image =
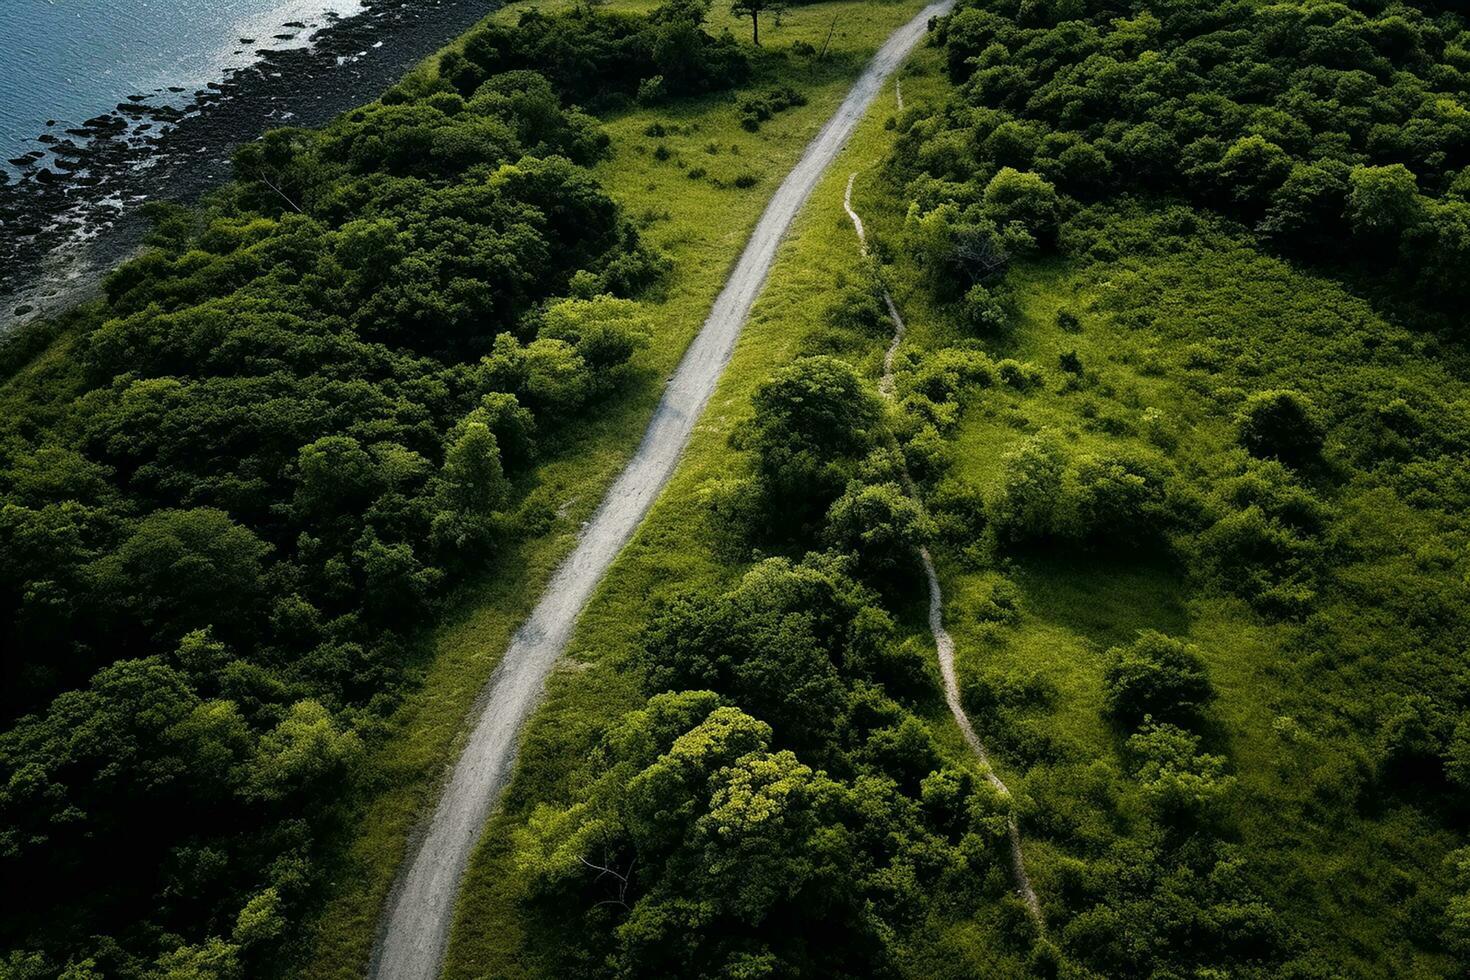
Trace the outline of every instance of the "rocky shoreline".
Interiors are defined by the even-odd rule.
[[[147,227],[139,208],[148,201],[189,202],[228,179],[233,148],[271,128],[287,125],[319,126],[343,111],[373,99],[418,62],[493,10],[500,0],[365,0],[361,13],[323,22],[307,47],[259,49],[258,60],[190,94],[177,87],[149,94],[136,94],[79,127],[57,131],[55,123],[36,139],[36,148],[9,161],[20,176],[0,170],[0,335],[23,323],[58,312],[96,292],[103,274],[138,248]],[[278,41],[311,28],[304,22],[284,23]]]

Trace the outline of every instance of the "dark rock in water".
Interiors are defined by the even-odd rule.
[[[147,100],[147,96],[143,95],[135,94],[127,96],[127,100],[134,102],[142,102]]]
[[[256,42],[256,39],[251,37],[242,37],[239,39],[239,43],[246,45],[252,44]]]
[[[292,21],[283,23],[283,27],[303,29],[307,26],[304,22],[296,21]]]
[[[277,40],[292,40],[298,35],[292,34],[277,34],[272,37]]]
[[[168,91],[176,93],[181,93],[187,90],[183,87],[179,86],[168,86]]]
[[[12,165],[18,167],[26,167],[34,165],[35,160],[28,156],[11,158],[7,161]]]
[[[23,304],[15,308],[14,315],[19,316],[24,316],[34,311],[34,306],[27,304]]]
[[[57,180],[57,176],[48,168],[43,168],[35,174],[35,179],[39,182],[47,184],[53,183]]]
[[[53,127],[57,125],[57,120],[52,119],[47,121],[46,124],[47,127]]]
[[[37,138],[37,141],[46,144],[53,144],[58,142],[58,138],[51,134],[43,134]]]

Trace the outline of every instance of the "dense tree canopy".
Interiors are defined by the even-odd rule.
[[[620,387],[625,365],[647,337],[642,306],[631,298],[664,270],[586,167],[607,153],[608,141],[591,116],[563,104],[593,77],[558,52],[570,42],[637,73],[664,69],[682,92],[726,84],[744,64],[732,45],[711,39],[686,18],[575,17],[525,19],[500,58],[494,27],[469,38],[472,62],[453,59],[320,130],[277,130],[238,151],[235,181],[195,210],[157,207],[149,250],[107,277],[105,302],[81,324],[73,347],[76,370],[44,399],[13,400],[0,428],[0,615],[5,623],[0,746],[0,875],[32,886],[7,892],[0,946],[18,951],[7,976],[54,975],[69,963],[111,976],[254,976],[288,961],[320,878],[321,840],[358,778],[365,741],[407,688],[420,629],[459,574],[473,570],[519,533],[512,492],[549,438]]]
[[[1429,3],[1221,3],[1008,2],[963,6],[940,26],[949,76],[963,94],[940,113],[910,120],[899,158],[927,175],[914,189],[923,211],[942,206],[982,208],[1002,227],[1014,217],[1042,242],[1056,218],[1052,187],[1083,202],[1117,191],[1178,194],[1256,225],[1283,249],[1316,259],[1335,257],[1392,269],[1449,304],[1464,300],[1465,278],[1448,271],[1465,260],[1467,204],[1463,174],[1470,162],[1470,78],[1464,19],[1452,6]]]

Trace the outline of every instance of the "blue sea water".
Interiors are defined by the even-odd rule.
[[[0,0],[0,167],[10,166],[3,161],[40,147],[34,140],[55,120],[54,133],[106,112],[133,94],[150,95],[152,101],[182,101],[210,81],[219,80],[230,67],[243,67],[256,59],[256,50],[307,45],[314,28],[326,25],[331,15],[348,16],[362,8],[360,0]],[[304,22],[305,28],[283,27],[289,22]],[[168,93],[170,85],[188,90],[183,93]]]

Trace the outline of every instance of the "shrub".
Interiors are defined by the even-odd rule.
[[[1249,397],[1237,417],[1240,442],[1253,455],[1264,458],[1275,458],[1292,465],[1310,461],[1320,453],[1324,436],[1324,427],[1312,402],[1300,392],[1279,389],[1259,392]]]
[[[663,75],[654,75],[642,80],[638,86],[636,96],[637,102],[643,105],[652,105],[664,100],[667,95],[667,89]]]
[[[1041,384],[1043,377],[1042,370],[1033,364],[1020,362],[1014,359],[1006,358],[997,363],[996,368],[1001,383],[1018,391],[1029,390]]]
[[[758,388],[752,399],[755,415],[735,439],[757,453],[757,467],[766,495],[781,515],[798,520],[807,516],[809,507],[823,511],[843,491],[857,464],[872,449],[883,414],[879,402],[850,365],[829,356],[805,357],[782,369]]]
[[[920,506],[895,483],[872,485],[853,483],[828,511],[824,540],[831,549],[856,554],[861,568],[871,575],[881,575],[913,563],[915,550],[932,536],[932,525]]]
[[[1061,495],[1065,460],[1061,451],[1050,438],[1043,435],[1030,438],[1002,457],[1002,483],[1000,493],[992,502],[990,512],[991,523],[1002,542],[1017,543],[1049,537],[1055,529],[1055,515]]]
[[[961,320],[965,327],[974,333],[991,334],[1004,329],[1011,314],[1011,304],[1001,295],[978,282],[967,291],[961,303]]]
[[[842,282],[833,301],[828,307],[827,318],[833,325],[847,329],[871,333],[878,332],[886,333],[890,326],[887,310],[882,298],[882,287],[875,268]]]
[[[910,395],[918,395],[934,403],[955,402],[968,392],[992,386],[995,380],[993,366],[988,356],[977,350],[955,347],[945,347],[927,354],[914,369],[905,373],[901,380],[903,389]]]
[[[1054,186],[1037,174],[1003,167],[986,186],[983,196],[985,212],[998,225],[1004,226],[1013,222],[1018,223],[1040,242],[1051,242],[1055,237],[1060,217],[1060,201]]]
[[[1195,717],[1214,696],[1205,665],[1196,648],[1152,630],[1142,632],[1132,644],[1110,649],[1104,675],[1104,697],[1107,713],[1130,727],[1149,716],[1168,721],[1186,721]]]
[[[1077,460],[1070,475],[1064,508],[1059,512],[1060,524],[1069,536],[1084,541],[1136,544],[1158,536],[1162,529],[1163,480],[1155,467],[1132,455],[1109,454],[1083,456]]]
[[[963,548],[979,539],[987,525],[983,494],[977,486],[950,477],[940,481],[928,498],[928,503],[935,535],[955,546]]]
[[[1172,724],[1146,722],[1141,729],[1127,740],[1128,753],[1133,759],[1145,799],[1154,815],[1161,823],[1184,830],[1193,830],[1219,816],[1225,801],[1234,788],[1235,778],[1226,773],[1226,761],[1222,756],[1200,753],[1199,748],[1200,738]]]

